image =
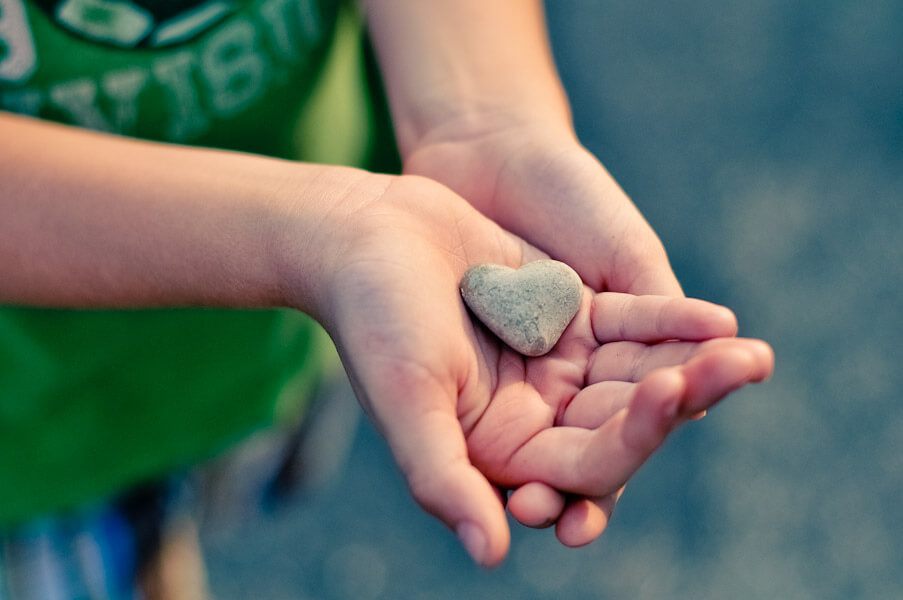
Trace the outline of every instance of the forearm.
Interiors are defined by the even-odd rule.
[[[546,122],[565,131],[570,131],[569,107],[551,56],[541,2],[534,0],[368,0],[367,18],[386,83],[401,153],[406,155],[435,136],[471,135],[491,121],[493,127],[515,126],[529,120]]]
[[[0,113],[0,130],[5,141],[0,147],[0,303],[46,306],[99,307],[197,306],[261,307],[295,304],[310,310],[322,267],[316,239],[330,205],[355,185],[359,171],[296,164],[249,155],[144,142],[89,132]],[[292,298],[286,297],[286,279],[292,279]]]

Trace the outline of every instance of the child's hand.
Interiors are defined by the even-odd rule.
[[[490,113],[484,118],[469,116],[463,123],[442,122],[418,141],[405,156],[405,172],[431,177],[459,193],[487,216],[556,259],[570,264],[593,290],[680,297],[684,296],[659,239],[640,213],[598,160],[579,144],[568,124],[554,118],[529,120]],[[604,527],[620,492],[596,499],[572,502],[557,522],[557,534],[564,544],[577,545],[593,539]],[[540,486],[532,485],[511,495],[508,509],[524,523],[539,525],[548,522],[564,502],[564,497]],[[536,508],[541,501],[545,509]]]
[[[749,340],[694,341],[735,334],[735,321],[729,310],[698,301],[635,297],[615,294],[586,295],[582,309],[550,355],[526,360],[503,345],[470,319],[458,292],[458,280],[471,263],[492,262],[515,267],[544,255],[489,221],[448,188],[418,177],[382,179],[385,189],[376,200],[342,204],[329,215],[335,226],[322,228],[333,238],[327,287],[319,296],[318,316],[333,336],[362,404],[384,434],[416,500],[457,532],[477,563],[497,564],[507,552],[509,533],[498,488],[520,488],[512,498],[512,512],[523,521],[558,520],[559,537],[567,544],[585,543],[601,532],[595,507],[608,501],[678,422],[711,406],[731,390],[766,376],[771,367],[769,349]],[[586,497],[563,508],[554,504],[562,492]],[[647,347],[645,343],[673,338],[693,341]]]
[[[501,385],[477,428],[467,436],[472,459],[496,484],[515,489],[508,502],[509,511],[526,526],[541,527],[555,524],[558,539],[567,546],[588,544],[603,531],[625,483],[676,426],[701,414],[730,392],[750,382],[760,381],[770,374],[773,361],[771,349],[762,341],[718,336],[730,336],[737,326],[729,310],[698,300],[602,292],[588,300],[553,352],[536,360],[512,357],[500,362],[499,380],[518,382],[511,386]],[[499,423],[515,423],[530,431]],[[528,419],[528,406],[536,418]]]
[[[682,295],[680,286],[672,271],[660,240],[631,201],[599,161],[579,144],[572,130],[552,119],[514,126],[524,120],[491,114],[482,119],[473,119],[478,125],[443,123],[405,156],[405,172],[429,177],[448,186],[501,226],[519,236],[554,258],[572,266],[592,289],[642,294]]]

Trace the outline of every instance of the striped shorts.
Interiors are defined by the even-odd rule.
[[[25,523],[0,533],[0,600],[140,600],[143,596],[137,584],[142,567],[157,553],[166,519],[179,499],[178,484],[170,481],[143,486],[106,503]]]

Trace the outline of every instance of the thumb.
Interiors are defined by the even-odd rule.
[[[495,488],[470,462],[465,455],[444,456],[441,449],[424,447],[414,466],[405,473],[408,484],[415,499],[426,511],[438,518],[453,530],[474,562],[483,566],[494,566],[501,562],[507,553],[510,542],[510,536],[503,505]],[[449,436],[450,431],[441,435]]]
[[[663,245],[649,225],[636,213],[637,220],[624,236],[627,241],[614,255],[610,271],[603,276],[603,289],[637,295],[659,295],[677,297],[683,297],[684,293],[672,268]]]
[[[371,393],[368,401],[370,412],[388,443],[414,498],[423,509],[443,522],[455,533],[473,560],[483,566],[495,566],[503,560],[510,544],[510,535],[503,504],[495,488],[469,460],[465,438],[455,411],[455,389],[446,389],[436,379],[417,371],[417,367],[395,367],[392,389],[378,399]]]

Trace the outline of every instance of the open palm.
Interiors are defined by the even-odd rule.
[[[509,538],[501,489],[514,489],[509,506],[517,518],[530,526],[557,522],[559,539],[572,546],[597,537],[604,506],[679,422],[708,408],[733,389],[765,377],[771,370],[771,352],[762,342],[716,337],[734,335],[736,324],[729,310],[700,301],[610,293],[594,294],[588,287],[581,309],[554,350],[546,356],[527,359],[509,349],[471,319],[458,293],[458,281],[468,266],[482,261],[517,267],[544,254],[495,225],[445,187],[419,177],[395,177],[377,201],[361,204],[341,214],[345,232],[320,318],[335,339],[361,403],[384,434],[416,500],[456,531],[477,562],[494,565],[506,555]]]

